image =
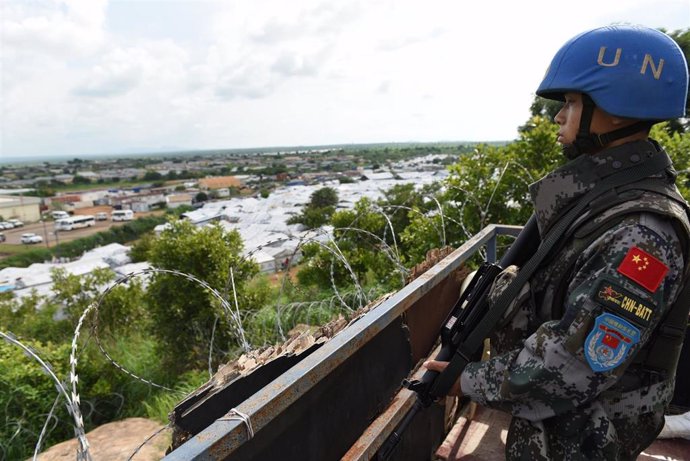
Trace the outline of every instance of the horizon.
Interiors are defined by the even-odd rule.
[[[209,154],[213,155],[230,156],[234,154],[254,154],[258,155],[276,153],[295,153],[300,151],[331,150],[355,150],[369,147],[374,148],[394,146],[403,147],[440,145],[444,146],[456,145],[488,144],[492,145],[510,143],[510,139],[500,141],[482,141],[478,142],[468,141],[404,142],[362,143],[318,145],[271,146],[240,148],[216,148],[170,151],[165,150],[159,151],[125,153],[125,152],[112,154],[104,153],[72,155],[49,156],[45,155],[14,157],[0,157],[0,165],[17,165],[43,163],[57,163],[75,159],[90,160],[102,160],[133,159],[159,157],[179,157]]]

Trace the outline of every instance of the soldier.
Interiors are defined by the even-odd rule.
[[[653,123],[684,116],[688,84],[687,66],[682,51],[670,37],[653,29],[628,25],[597,28],[574,37],[557,52],[536,94],[565,103],[555,118],[559,126],[558,140],[570,162],[529,186],[542,239],[582,195],[613,174],[661,160],[662,166],[646,178],[615,188],[590,204],[510,305],[493,340],[490,360],[468,364],[453,390],[486,406],[513,414],[506,445],[506,459],[632,460],[655,439],[664,424],[664,411],[672,397],[675,369],[687,318],[687,299],[678,298],[688,276],[690,238],[687,204],[674,185],[675,173],[664,150],[647,135]],[[520,269],[511,266],[498,277],[488,299],[495,299]],[[431,360],[424,365],[439,372],[448,364]]]

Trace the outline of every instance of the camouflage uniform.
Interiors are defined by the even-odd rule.
[[[681,288],[685,266],[681,239],[685,240],[690,227],[682,205],[664,195],[628,187],[630,199],[608,206],[606,196],[599,207],[594,203],[564,239],[563,243],[532,277],[508,309],[497,334],[492,339],[492,356],[488,361],[469,364],[461,375],[462,394],[484,405],[513,414],[506,447],[507,459],[548,459],[591,460],[634,459],[656,436],[663,426],[665,409],[673,395],[673,379],[650,380],[648,375],[632,365],[636,353],[648,343],[663,314],[676,299]],[[642,141],[608,149],[594,155],[582,155],[529,187],[542,236],[574,201],[592,188],[602,176],[630,167],[651,155],[667,155],[655,143]],[[638,341],[618,357],[618,363],[610,369],[595,371],[588,361],[594,357],[596,330],[599,316],[611,318],[628,321],[639,334]],[[657,286],[646,287],[619,271],[632,248],[642,249],[642,255],[653,256],[666,269]],[[517,268],[511,266],[496,281],[489,299],[494,299],[514,276]],[[672,169],[657,178],[666,190],[675,191]],[[633,315],[610,300],[633,299]],[[606,289],[620,297],[604,297]],[[589,236],[588,229],[601,229]]]

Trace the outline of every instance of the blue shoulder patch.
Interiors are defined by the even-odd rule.
[[[604,372],[615,368],[623,363],[632,348],[640,339],[640,333],[639,329],[619,316],[608,313],[605,313],[596,318],[595,323],[584,344],[584,354],[589,364],[594,372]]]

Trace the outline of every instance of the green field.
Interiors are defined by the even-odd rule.
[[[23,245],[2,243],[0,245],[0,258],[4,257],[23,253],[29,251],[35,247],[34,245]]]

